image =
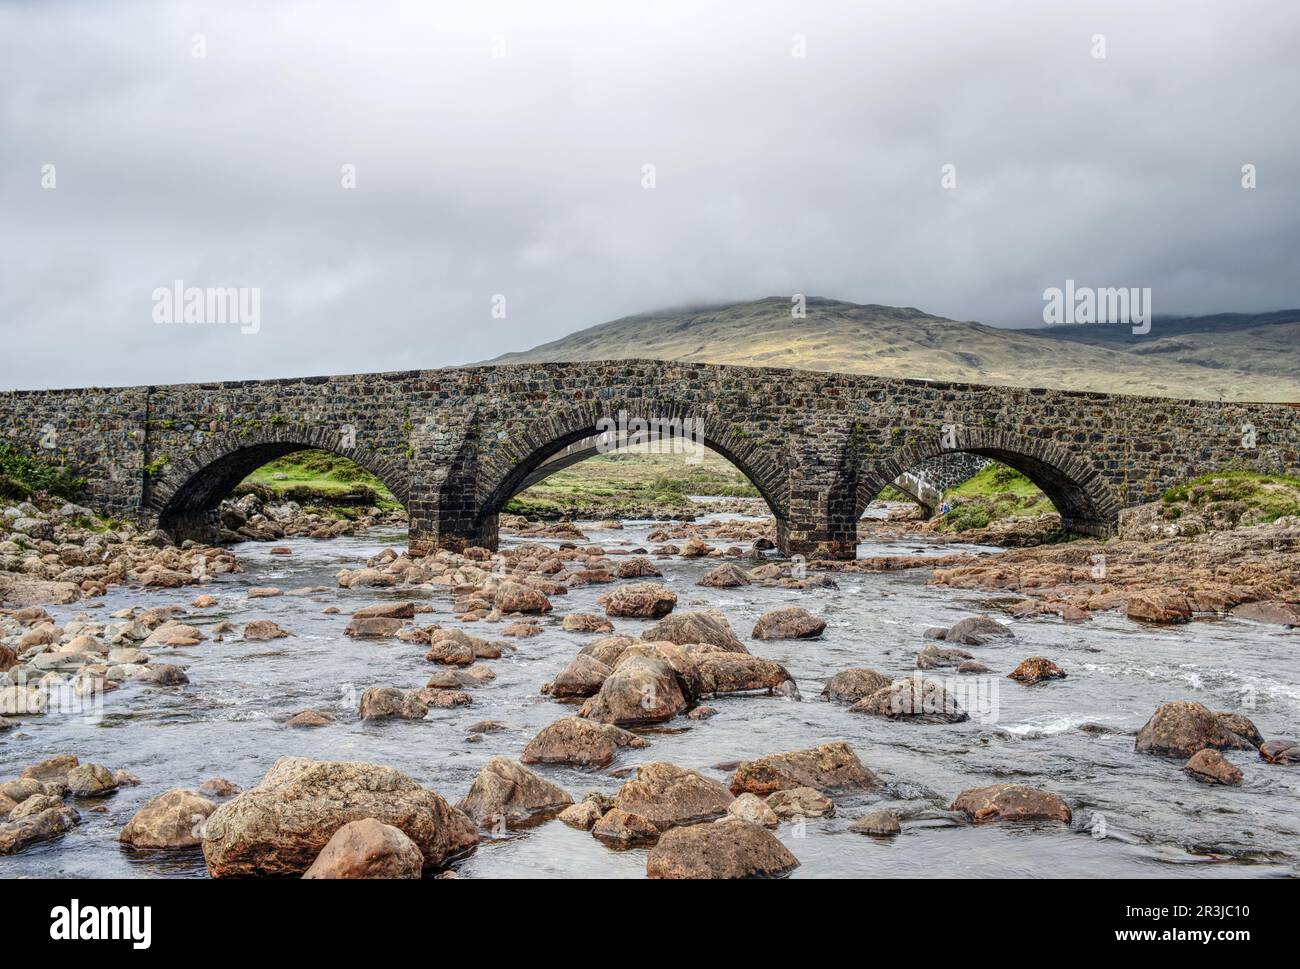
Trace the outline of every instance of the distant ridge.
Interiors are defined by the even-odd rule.
[[[748,302],[684,306],[638,314],[595,325],[530,350],[500,355],[490,363],[550,362],[642,358],[785,367],[952,381],[1197,398],[1266,401],[1300,401],[1300,310],[1193,317],[1155,317],[1150,335],[1134,336],[1128,327],[1110,324],[1008,329],[934,316],[917,309],[808,297],[806,319],[792,319],[790,297],[771,297]]]

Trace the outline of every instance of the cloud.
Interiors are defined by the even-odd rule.
[[[1255,311],[1300,305],[1300,139],[1289,102],[1300,87],[1300,7],[1272,2],[998,3],[491,3],[14,3],[0,9],[0,387],[115,385],[433,367],[477,360],[544,342],[604,320],[663,306],[803,292],[1017,326],[1038,320],[1043,289],[1073,277],[1082,285],[1152,287],[1156,313]],[[254,336],[233,327],[155,325],[150,294],[178,279],[192,286],[260,288],[262,325]],[[1257,165],[1258,189],[1242,190],[1240,168]],[[956,165],[957,188],[941,188],[942,165]],[[356,189],[341,187],[342,165],[355,165]],[[45,164],[55,165],[56,189],[40,185]],[[492,316],[493,296],[506,296],[506,318]],[[1106,58],[1093,58],[1094,34],[1105,35]],[[655,188],[643,188],[644,165],[654,165]],[[199,34],[207,56],[191,56]]]

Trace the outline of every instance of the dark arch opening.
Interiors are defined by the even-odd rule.
[[[896,478],[925,461],[944,454],[963,452],[989,459],[1019,471],[1043,492],[1060,515],[1063,529],[1104,537],[1111,534],[1118,519],[1119,503],[1104,481],[1087,461],[1075,454],[1050,442],[1039,440],[1018,440],[1006,432],[963,429],[958,431],[955,446],[943,448],[937,441],[906,449],[898,455],[881,462],[863,477],[858,492],[858,517],[862,515],[868,504]]]
[[[274,440],[239,445],[218,453],[215,458],[188,462],[188,466],[163,477],[152,489],[151,503],[159,509],[159,526],[177,542],[189,539],[209,543],[217,541],[220,525],[220,504],[253,472],[276,459],[299,452],[311,450],[327,451],[349,461],[381,481],[399,504],[405,506],[407,499],[404,488],[394,488],[390,482],[393,477],[385,466],[374,467],[353,449],[343,450],[324,447],[318,442]]]

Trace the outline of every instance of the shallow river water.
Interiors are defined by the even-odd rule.
[[[969,650],[999,675],[981,680],[983,720],[950,725],[894,724],[820,699],[823,682],[840,669],[866,665],[896,676],[910,675],[925,627],[950,624],[989,607],[986,595],[926,587],[922,573],[836,574],[839,589],[701,589],[694,582],[717,560],[656,560],[679,599],[677,610],[716,606],[755,653],[775,659],[795,675],[803,700],[743,695],[709,700],[720,714],[702,723],[683,717],[644,733],[652,746],[624,753],[610,771],[648,760],[668,760],[726,782],[720,763],[845,739],[889,787],[882,793],[836,797],[836,817],[782,825],[777,834],[802,864],[790,877],[1119,876],[1253,877],[1296,876],[1300,851],[1300,769],[1266,765],[1253,751],[1226,754],[1246,775],[1240,788],[1214,787],[1193,781],[1176,762],[1134,753],[1132,734],[1163,701],[1190,697],[1218,710],[1245,711],[1267,737],[1293,736],[1300,719],[1300,634],[1229,619],[1165,628],[1144,627],[1111,613],[1077,626],[1043,618],[1013,623],[1017,639]],[[369,686],[422,687],[433,669],[416,643],[355,641],[342,634],[351,610],[405,594],[392,590],[338,590],[333,576],[386,547],[403,548],[404,532],[328,540],[288,540],[293,555],[272,557],[265,543],[235,546],[245,572],[223,577],[204,588],[222,602],[194,624],[271,618],[295,635],[271,642],[208,641],[161,658],[186,666],[191,683],[178,689],[131,683],[106,696],[102,717],[37,716],[0,738],[0,779],[58,752],[134,772],[143,782],[105,799],[106,814],[81,801],[82,824],[61,839],[0,860],[0,876],[205,876],[201,853],[135,854],[118,846],[119,830],[149,797],[219,775],[251,787],[281,755],[376,762],[399,768],[455,802],[491,755],[517,756],[540,727],[575,710],[538,692],[591,637],[560,630],[558,618],[491,665],[497,680],[472,691],[473,705],[429,714],[425,721],[360,722],[356,697]],[[645,850],[611,851],[584,832],[553,821],[485,843],[454,866],[465,877],[645,877]],[[906,810],[945,806],[960,790],[1000,781],[1039,785],[1062,795],[1074,810],[1074,825],[946,825],[940,817],[908,822],[899,837],[880,841],[847,830],[867,808],[895,802]],[[748,632],[762,611],[799,604],[829,621],[820,641],[750,642]],[[97,618],[128,605],[188,604],[198,590],[112,590]],[[545,767],[539,769],[578,798],[587,790],[615,791],[622,780],[609,773]],[[1069,677],[1027,688],[1004,677],[1021,659],[1038,653],[1059,662]],[[645,548],[652,523],[630,523],[621,532],[584,528],[592,544]],[[555,598],[556,612],[601,612],[594,599],[611,586],[592,585]],[[337,722],[315,730],[288,730],[283,719],[309,706],[333,708]],[[328,592],[246,601],[245,590],[253,585],[327,586]],[[876,542],[861,546],[860,556],[917,551],[915,542]],[[511,728],[468,743],[469,725],[488,717]],[[437,611],[418,620],[451,624],[449,592],[428,599]],[[1077,726],[1091,720],[1129,733],[1086,735]],[[616,620],[616,631],[637,635],[649,622]],[[491,639],[499,626],[473,622],[466,630]],[[60,621],[81,611],[72,606],[49,609]]]

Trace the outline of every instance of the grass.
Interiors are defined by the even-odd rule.
[[[1036,517],[1056,510],[1045,494],[1025,475],[1005,465],[993,463],[959,485],[945,492],[945,498],[951,505],[950,511],[941,517],[940,530],[954,532],[987,527],[994,522],[1015,517]]]
[[[70,500],[79,498],[85,486],[85,479],[75,475],[64,466],[43,462],[19,452],[8,441],[0,440],[0,498],[18,501],[26,500],[39,491]]]
[[[333,506],[358,504],[365,505],[373,504],[386,510],[399,507],[392,494],[380,480],[348,459],[330,452],[312,449],[293,453],[267,463],[245,478],[236,489],[236,495],[251,492],[277,500],[293,500],[305,505]]]
[[[1188,515],[1199,515],[1217,524],[1233,526],[1271,523],[1281,517],[1300,515],[1300,478],[1243,471],[1230,471],[1202,475],[1167,490],[1161,497],[1161,515],[1169,521]]]
[[[643,512],[650,506],[671,510],[685,510],[694,506],[687,496],[758,497],[758,492],[740,471],[716,453],[706,450],[700,463],[690,463],[686,454],[654,454],[642,449],[633,449],[619,454],[597,455],[556,473],[516,496],[505,506],[508,513],[548,518],[580,512],[605,517],[615,517],[625,512]]]

